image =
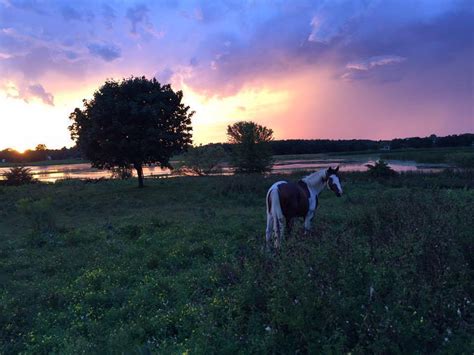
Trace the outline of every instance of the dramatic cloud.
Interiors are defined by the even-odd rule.
[[[67,127],[67,115],[58,108],[70,110],[82,99],[89,96],[107,78],[119,78],[135,75],[155,76],[162,82],[184,91],[184,98],[196,108],[195,124],[196,141],[225,140],[225,125],[237,119],[252,119],[274,128],[278,138],[357,137],[377,138],[418,134],[447,134],[473,130],[473,109],[474,9],[470,0],[361,0],[234,1],[147,1],[113,2],[50,0],[0,0],[0,86],[18,89],[6,95],[39,104],[39,99],[52,110],[53,96],[58,119]],[[288,116],[293,124],[288,128]]]

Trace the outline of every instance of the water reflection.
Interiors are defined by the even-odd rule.
[[[354,161],[339,159],[335,159],[331,160],[288,160],[275,163],[272,169],[272,172],[294,171],[303,170],[318,170],[323,168],[339,166],[341,171],[351,172],[352,171],[367,171],[367,164],[375,164],[375,160],[352,160]],[[411,161],[387,160],[387,161],[391,168],[398,172],[407,172],[411,171],[426,172],[439,172],[450,166],[443,164],[424,164]]]
[[[79,179],[88,179],[109,178],[111,175],[111,171],[92,168],[89,163],[81,163],[77,164],[52,165],[44,166],[28,166],[36,179],[45,182],[53,182],[57,180],[70,178]],[[276,161],[272,169],[272,173],[289,173],[302,170],[317,170],[331,166],[339,165],[341,171],[367,171],[366,164],[373,164],[374,160],[350,160],[338,159],[316,160],[307,160],[295,159],[293,160],[286,160]],[[404,161],[388,160],[389,165],[396,171],[401,172],[415,171],[424,172],[439,172],[450,166],[442,164],[420,164],[413,161]],[[143,169],[145,176],[169,176],[171,173],[170,169],[161,169],[160,167],[150,166]],[[9,167],[0,168],[0,175],[9,170]],[[224,168],[224,174],[228,174],[233,171],[228,168]]]

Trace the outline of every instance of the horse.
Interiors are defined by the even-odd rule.
[[[313,173],[304,177],[297,182],[278,181],[271,186],[268,191],[266,197],[267,224],[266,229],[266,245],[268,250],[272,235],[275,231],[275,248],[280,248],[285,229],[285,221],[286,227],[290,233],[293,217],[304,217],[304,228],[305,234],[309,232],[311,228],[311,222],[318,205],[318,196],[326,186],[331,190],[339,197],[343,194],[343,191],[339,177],[339,165],[334,169],[330,167]]]

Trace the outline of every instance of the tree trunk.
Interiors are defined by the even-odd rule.
[[[137,172],[139,185],[139,188],[143,188],[144,187],[144,183],[143,168],[141,164],[135,163],[134,166]]]

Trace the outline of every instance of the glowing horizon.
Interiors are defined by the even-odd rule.
[[[197,112],[193,119],[193,140],[195,144],[226,141],[226,126],[240,120],[253,120],[274,130],[275,139],[362,139],[386,140],[401,137],[459,134],[474,131],[473,45],[474,13],[468,2],[432,0],[420,0],[410,3],[368,1],[313,2],[303,0],[271,6],[264,3],[202,2],[133,3],[108,5],[87,1],[71,4],[65,1],[48,2],[3,0],[0,4],[0,149],[11,148],[24,151],[42,143],[53,149],[73,146],[68,130],[69,114],[102,85],[107,78],[119,79],[130,75],[153,77],[184,93],[184,102]]]

